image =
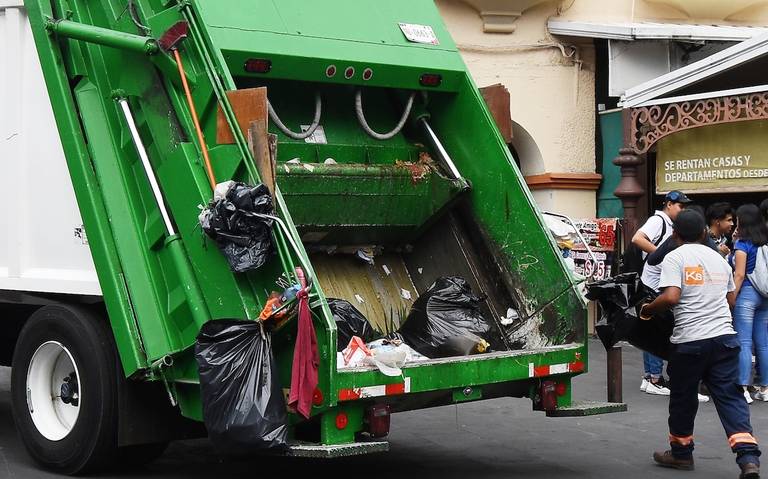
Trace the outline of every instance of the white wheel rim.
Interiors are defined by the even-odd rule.
[[[26,386],[27,405],[32,420],[39,433],[52,442],[64,439],[73,429],[77,420],[82,402],[82,387],[77,366],[69,350],[60,343],[55,341],[47,341],[36,350],[28,367]],[[70,376],[73,371],[78,393],[73,397],[77,399],[75,404],[71,403],[67,404],[61,397],[61,388],[66,378]]]

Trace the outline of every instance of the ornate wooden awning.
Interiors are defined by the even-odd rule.
[[[728,96],[630,108],[625,111],[625,135],[625,145],[639,155],[648,152],[660,139],[683,130],[724,123],[768,119],[768,91],[734,96]]]

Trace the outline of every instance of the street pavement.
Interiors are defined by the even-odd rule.
[[[528,399],[499,399],[397,414],[392,416],[390,453],[334,460],[299,460],[288,458],[261,457],[248,461],[227,461],[216,456],[206,440],[175,442],[160,459],[150,465],[91,477],[102,479],[167,479],[256,478],[266,472],[279,471],[283,478],[301,474],[315,477],[382,478],[555,478],[610,478],[637,479],[694,477],[698,479],[738,477],[738,470],[712,403],[702,404],[696,422],[696,472],[687,472],[664,469],[652,464],[651,452],[667,446],[667,397],[647,395],[639,391],[642,362],[640,353],[630,346],[624,346],[624,399],[629,405],[629,412],[584,418],[546,418],[542,413],[532,411]],[[40,470],[30,461],[16,437],[10,412],[9,369],[0,367],[0,479],[50,479],[58,476]],[[605,352],[598,341],[590,342],[589,372],[574,381],[574,398],[603,400],[605,396]],[[758,438],[768,435],[768,403],[755,402],[751,407],[753,424]]]

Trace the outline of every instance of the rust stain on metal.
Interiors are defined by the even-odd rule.
[[[408,169],[410,171],[413,185],[415,185],[426,178],[431,172],[437,170],[434,162],[428,153],[424,152],[419,152],[419,160],[415,163],[406,161],[396,160],[395,166]]]

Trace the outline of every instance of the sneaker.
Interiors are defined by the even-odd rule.
[[[669,450],[662,452],[653,452],[653,459],[655,463],[661,466],[682,470],[694,470],[694,462],[693,458],[685,459],[677,458],[673,456],[671,450]]]
[[[662,377],[655,382],[649,380],[647,387],[645,391],[647,394],[668,396],[670,395],[670,391],[664,378]]]
[[[699,387],[699,391],[698,389],[699,394],[707,396],[710,396],[710,393],[706,385],[702,382],[700,382]]]
[[[643,377],[640,387],[640,391],[645,392],[648,386],[649,382],[647,377]]]
[[[706,403],[710,401],[710,397],[706,395],[700,394],[698,394],[698,402],[702,403]]]
[[[764,402],[768,402],[768,386],[761,386],[763,387],[759,387],[757,391],[754,395],[754,399],[759,400]]]
[[[747,387],[744,387],[743,393],[747,404],[751,404],[753,401],[753,399]]]
[[[741,475],[740,473],[739,479],[759,479],[760,475],[759,474],[759,465],[752,463],[747,463],[740,466],[741,470]]]

